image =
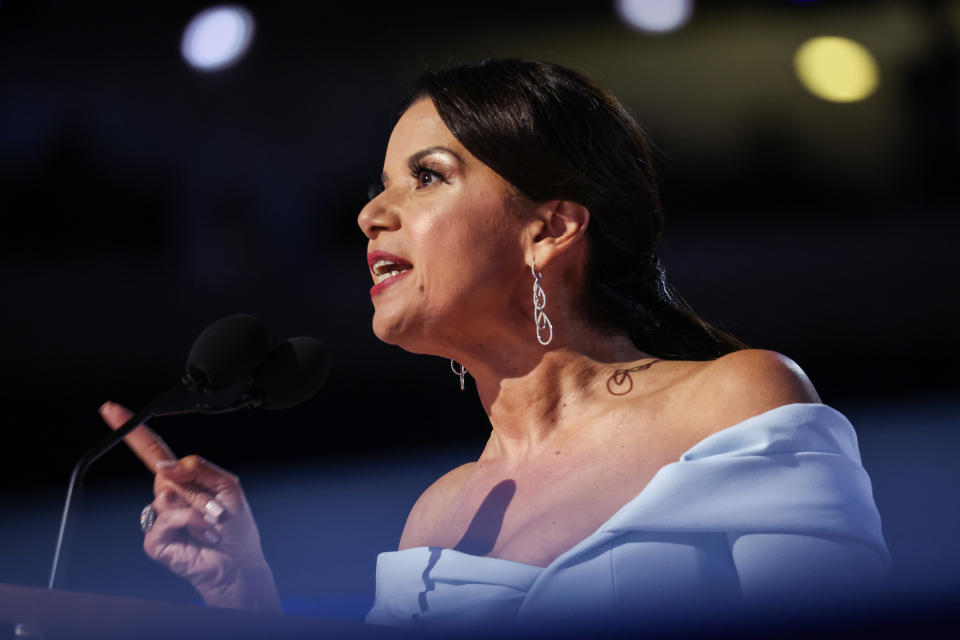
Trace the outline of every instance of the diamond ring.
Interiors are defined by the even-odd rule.
[[[139,525],[143,533],[146,534],[150,531],[156,521],[157,515],[151,504],[147,504],[141,511],[139,519]]]

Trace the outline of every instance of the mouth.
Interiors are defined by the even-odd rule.
[[[375,295],[391,284],[397,281],[409,273],[414,268],[410,262],[391,254],[381,251],[375,251],[368,254],[368,264],[375,283],[370,291],[371,295]]]

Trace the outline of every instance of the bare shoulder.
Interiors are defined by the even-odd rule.
[[[411,547],[420,546],[425,533],[434,531],[441,520],[449,514],[449,507],[455,500],[466,480],[476,463],[470,462],[453,469],[439,478],[421,494],[409,513],[401,538],[399,545],[400,550]]]
[[[820,399],[812,383],[800,367],[790,358],[774,351],[759,349],[745,349],[728,354],[708,363],[699,371],[696,387],[696,397],[689,407],[702,416],[707,416],[714,429],[722,429],[769,410],[791,403],[819,403]]]

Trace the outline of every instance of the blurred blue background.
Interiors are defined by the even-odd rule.
[[[650,33],[628,25],[613,3],[488,2],[466,8],[400,5],[245,2],[255,27],[246,55],[219,71],[197,71],[180,52],[184,30],[207,2],[0,2],[0,267],[3,418],[8,463],[0,467],[0,582],[45,585],[64,490],[73,462],[105,432],[95,410],[107,398],[137,408],[177,380],[193,337],[213,319],[240,311],[261,317],[275,342],[292,335],[317,335],[332,350],[333,374],[315,399],[285,412],[167,419],[156,426],[179,455],[196,452],[242,475],[288,611],[358,619],[371,603],[376,552],[395,548],[407,511],[421,491],[443,472],[478,455],[490,429],[471,387],[461,394],[446,362],[384,346],[371,334],[364,238],[354,222],[373,182],[398,108],[421,70],[493,56],[525,56],[558,62],[588,73],[627,104],[657,145],[667,219],[662,253],[671,282],[700,314],[755,346],[783,351],[807,371],[825,400],[855,423],[904,598],[951,598],[960,591],[958,479],[957,300],[960,266],[956,256],[960,114],[960,1],[698,2],[677,30]],[[91,470],[65,577],[70,588],[184,601],[195,599],[190,590],[142,555],[135,519],[152,494],[149,476],[126,450],[116,449]],[[835,103],[812,94],[795,66],[797,50],[810,39],[825,35],[849,37],[872,55],[880,81],[867,97]]]

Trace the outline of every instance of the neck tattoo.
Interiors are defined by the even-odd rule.
[[[625,395],[631,392],[633,388],[633,382],[630,374],[647,370],[654,364],[662,361],[658,359],[655,359],[649,362],[629,368],[617,369],[613,372],[607,380],[606,386],[609,393],[616,396],[620,396]]]

